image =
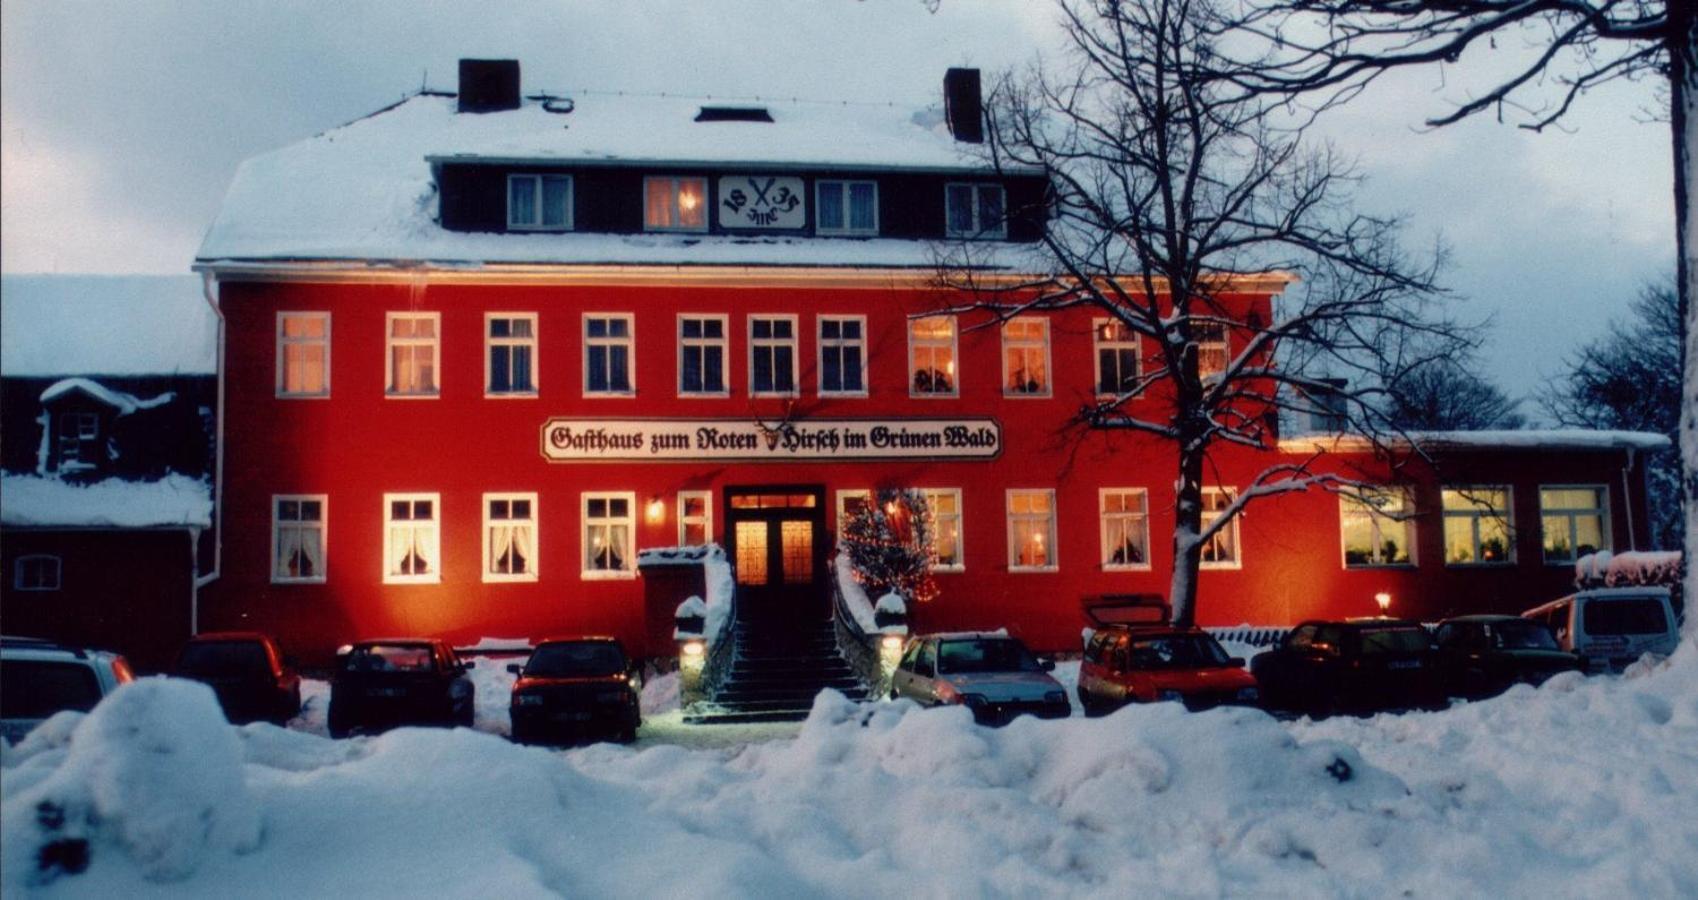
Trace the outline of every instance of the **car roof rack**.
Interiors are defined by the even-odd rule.
[[[18,649],[55,650],[69,653],[80,659],[88,658],[86,652],[80,648],[68,647],[55,641],[48,639],[24,636],[0,636],[0,647]]]

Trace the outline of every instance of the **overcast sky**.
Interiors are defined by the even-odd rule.
[[[239,161],[347,121],[401,98],[424,83],[451,89],[458,57],[518,57],[526,90],[613,90],[889,102],[915,107],[936,101],[945,67],[966,64],[992,71],[1023,62],[1055,38],[1048,3],[945,0],[934,14],[919,0],[764,2],[359,3],[350,9],[321,3],[5,0],[0,12],[0,270],[7,272],[185,273]],[[1411,243],[1426,244],[1441,234],[1454,253],[1446,281],[1467,310],[1494,315],[1488,373],[1514,394],[1530,393],[1575,343],[1599,332],[1644,280],[1673,271],[1668,126],[1642,122],[1656,98],[1649,85],[1618,85],[1584,102],[1564,131],[1534,135],[1484,118],[1433,132],[1416,126],[1466,89],[1462,73],[1427,70],[1375,87],[1325,126],[1330,137],[1361,160],[1364,210],[1409,215]]]

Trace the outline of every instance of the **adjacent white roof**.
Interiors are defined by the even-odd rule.
[[[200,279],[192,275],[160,276],[8,275],[0,276],[0,374],[13,377],[92,376],[133,376],[183,374],[210,375],[216,373],[217,321],[204,299]]]
[[[80,377],[73,377],[56,382],[43,391],[39,398],[44,405],[73,391],[80,391],[117,410],[119,415],[128,415],[140,410],[152,409],[170,402],[175,398],[175,392],[167,392],[145,400],[129,393],[108,388],[94,381]]]
[[[11,474],[0,476],[0,523],[10,526],[63,527],[157,527],[162,526],[209,527],[212,511],[211,488],[207,482],[175,474],[158,481],[130,481],[114,478],[80,486],[51,478]]]
[[[1560,449],[1567,450],[1609,450],[1616,449],[1657,450],[1672,446],[1667,436],[1648,432],[1566,429],[1550,430],[1414,431],[1405,433],[1397,443],[1416,445],[1429,450],[1463,449],[1484,450]],[[1281,451],[1306,452],[1317,450],[1348,452],[1368,449],[1371,445],[1367,439],[1357,435],[1311,434],[1282,438],[1279,443]]]

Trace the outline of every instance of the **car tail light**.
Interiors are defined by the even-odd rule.
[[[963,695],[951,684],[947,682],[939,682],[936,689],[936,697],[939,702],[945,703],[958,704],[963,702]]]

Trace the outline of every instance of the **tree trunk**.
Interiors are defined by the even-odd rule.
[[[1685,596],[1689,605],[1698,599],[1698,305],[1692,301],[1698,296],[1698,227],[1691,210],[1692,188],[1698,181],[1698,100],[1698,14],[1686,4],[1670,2],[1669,45],[1675,210],[1678,242],[1677,275],[1678,304],[1682,325],[1682,383],[1679,433],[1682,495],[1685,529],[1684,549],[1686,564]],[[1698,617],[1687,615],[1689,633],[1698,634],[1693,624]]]
[[[1182,438],[1176,504],[1176,523],[1174,533],[1174,564],[1170,587],[1170,600],[1173,624],[1183,628],[1195,623],[1195,611],[1202,544],[1198,538],[1201,530],[1203,458],[1202,449],[1194,449],[1189,438]]]

